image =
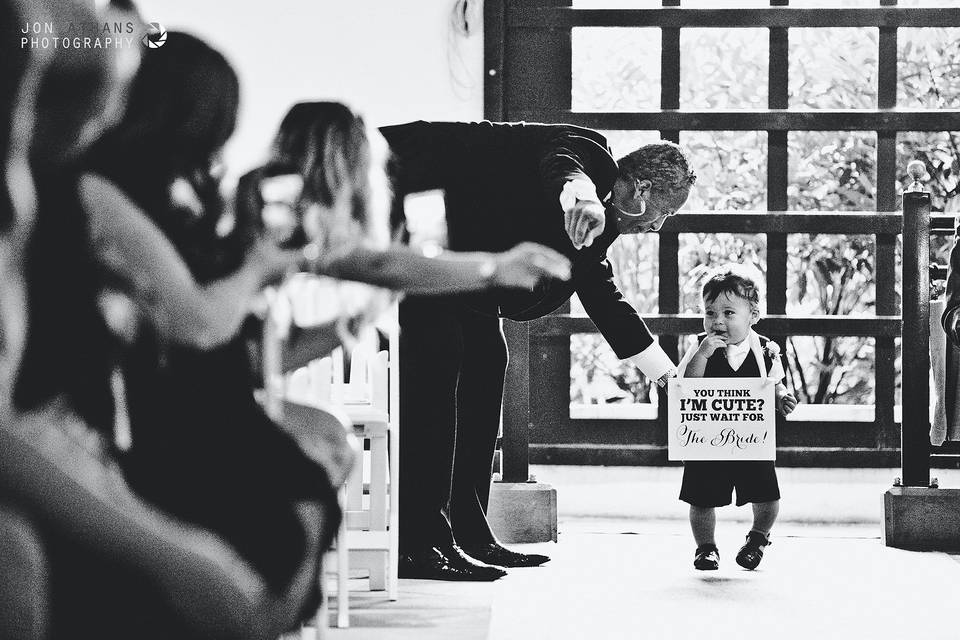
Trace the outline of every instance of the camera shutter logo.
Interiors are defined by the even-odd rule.
[[[151,49],[156,49],[162,47],[165,43],[167,39],[167,32],[160,23],[150,22],[150,27],[142,40],[144,46]]]

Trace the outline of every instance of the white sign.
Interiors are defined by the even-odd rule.
[[[764,378],[671,378],[668,387],[668,460],[676,460],[775,460],[775,383]]]

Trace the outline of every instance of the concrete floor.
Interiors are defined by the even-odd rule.
[[[560,542],[515,547],[550,554],[554,560],[541,568],[513,569],[507,577],[490,585],[401,580],[401,600],[390,604],[381,594],[365,591],[365,581],[358,580],[351,596],[351,630],[330,629],[327,639],[507,640],[736,638],[745,640],[859,638],[881,640],[914,637],[932,640],[960,638],[960,625],[951,612],[960,600],[960,564],[955,557],[940,553],[916,553],[887,548],[880,543],[880,496],[892,478],[893,470],[781,470],[784,497],[783,517],[761,567],[753,573],[740,569],[733,560],[747,527],[748,509],[721,509],[718,531],[722,568],[716,572],[697,572],[692,567],[693,543],[686,524],[684,506],[675,499],[679,476],[674,469],[535,468],[538,478],[559,488]],[[944,482],[960,479],[956,472],[938,472]]]

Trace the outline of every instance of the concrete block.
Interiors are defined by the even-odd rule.
[[[494,482],[492,486],[487,517],[493,531],[499,540],[506,543],[527,543],[557,541],[557,492],[552,486],[540,483],[512,483]]]
[[[913,487],[893,487],[884,493],[883,539],[887,546],[911,550],[960,551],[960,489],[948,489]]]

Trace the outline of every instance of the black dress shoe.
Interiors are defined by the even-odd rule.
[[[708,543],[703,545],[698,546],[695,553],[694,567],[698,570],[718,570],[719,566],[719,552],[715,544]]]
[[[736,562],[742,567],[749,570],[755,570],[760,563],[764,554],[764,547],[772,544],[767,536],[759,532],[751,531],[746,535],[746,543],[739,551],[736,557]]]
[[[457,545],[442,550],[436,546],[420,552],[401,554],[399,560],[399,578],[459,581],[493,581],[507,575],[503,569],[478,562],[464,555]]]
[[[525,554],[512,551],[503,547],[495,542],[471,546],[464,546],[463,551],[472,558],[488,564],[504,567],[530,567],[542,565],[550,560],[548,556],[537,554]]]

